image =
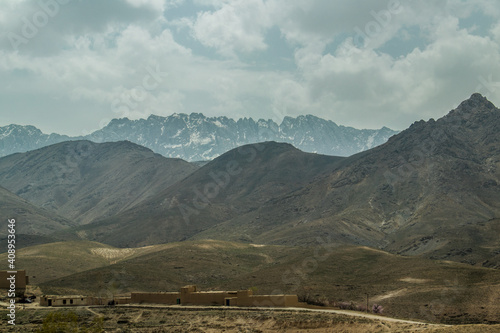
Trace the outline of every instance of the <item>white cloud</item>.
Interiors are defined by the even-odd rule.
[[[500,22],[499,22],[493,26],[490,31],[491,34],[493,38],[496,42],[498,44],[500,44]]]
[[[202,44],[217,49],[217,51],[226,56],[234,56],[236,52],[250,52],[265,49],[267,46],[264,40],[265,29],[270,27],[271,21],[264,0],[236,0],[224,4],[216,11],[207,11],[199,13],[193,26],[193,34]]]
[[[176,112],[202,112],[210,116],[221,115],[236,117],[272,118],[279,122],[281,117],[310,113],[356,127],[380,127],[384,125],[400,129],[421,118],[439,117],[477,89],[500,106],[500,90],[490,81],[500,81],[500,12],[496,0],[401,1],[401,8],[387,16],[391,2],[387,0],[366,1],[280,0],[108,0],[87,0],[67,4],[25,45],[14,51],[4,32],[21,32],[24,17],[32,17],[40,8],[37,2],[21,1],[3,3],[0,15],[0,31],[4,31],[0,44],[0,105],[3,124],[32,122],[46,130],[80,134],[82,128],[96,128],[105,119],[116,117],[147,117],[150,113],[166,115]],[[140,90],[151,68],[165,74],[154,89]],[[497,21],[490,27],[477,18],[475,31],[460,28],[461,20],[473,16]],[[363,46],[356,42],[357,29],[374,32]],[[172,13],[191,13],[166,20],[163,13],[173,8]],[[293,66],[278,66],[281,58],[293,59]],[[58,130],[58,120],[65,121],[64,130]],[[41,117],[40,111],[55,117]],[[112,107],[118,99],[122,107]]]
[[[310,48],[298,51],[296,55],[297,61],[310,90],[312,100],[321,101],[322,110],[316,111],[328,118],[326,105],[332,105],[331,109],[335,114],[333,118],[342,123],[368,127],[379,127],[385,124],[397,128],[400,123],[407,124],[413,120],[440,116],[451,108],[453,103],[457,103],[474,92],[480,83],[477,77],[482,76],[486,78],[488,73],[500,73],[500,47],[489,38],[471,35],[465,30],[459,30],[457,18],[442,19],[432,36],[433,41],[423,50],[416,49],[406,56],[395,59],[385,54],[381,54],[367,48],[358,49],[348,40],[333,54],[320,55],[321,50],[315,52]],[[480,91],[494,100],[498,96],[483,86]]]
[[[177,5],[180,3],[179,0],[172,2],[173,1],[157,0],[126,0],[126,2],[130,4],[136,8],[140,8],[145,6],[147,7],[148,6],[153,9],[159,12],[163,12],[163,11],[168,2],[169,5]]]
[[[334,0],[330,1],[314,0],[299,0],[295,1],[279,0],[272,0],[269,5],[272,10],[272,16],[279,25],[283,33],[289,41],[305,45],[312,41],[316,42],[320,41],[329,42],[336,38],[340,34],[354,34],[357,27],[364,31],[367,24],[373,21],[377,22],[374,14],[378,17],[383,17],[385,12],[390,11],[387,25],[391,24],[389,31],[394,24],[393,20],[395,12],[399,12],[401,6],[396,6],[398,10],[394,10],[393,0],[378,0],[370,1],[356,0],[350,1]],[[384,22],[384,29],[386,25]]]

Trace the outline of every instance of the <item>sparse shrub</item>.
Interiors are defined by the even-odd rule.
[[[309,301],[311,301],[312,297],[309,293],[300,293],[299,292],[298,297],[299,302],[304,302],[309,304]]]
[[[367,309],[365,305],[357,305],[355,309],[357,311],[363,312],[367,312]]]
[[[343,310],[347,309],[349,304],[350,303],[344,302],[337,302],[335,305],[339,308]]]
[[[41,329],[37,332],[44,333],[57,333],[74,332],[78,332],[78,317],[75,313],[71,312],[66,313],[58,312],[51,312],[44,318]]]
[[[366,312],[367,310],[366,306],[364,305],[358,305],[353,302],[337,302],[339,303],[335,303],[335,306],[341,309],[346,310],[358,311],[362,312]]]
[[[103,332],[103,318],[94,318],[91,324],[87,326],[79,324],[80,318],[73,312],[50,312],[44,319],[42,323],[42,327],[36,332],[43,333],[94,333]]]
[[[330,302],[327,297],[323,296],[321,296],[318,301],[323,305],[320,306],[324,306],[326,307],[330,305]]]
[[[319,295],[314,296],[307,292],[305,293],[299,293],[298,298],[299,302],[304,302],[311,305],[322,306],[328,306],[330,303],[326,296],[317,296]]]
[[[382,306],[378,304],[374,304],[372,308],[372,312],[376,314],[382,314],[383,312],[383,306]]]
[[[357,306],[352,302],[340,302],[336,303],[336,306],[340,308],[340,309],[347,310],[356,310],[357,308]]]

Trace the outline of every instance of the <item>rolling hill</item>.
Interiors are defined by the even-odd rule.
[[[161,250],[168,247],[168,245],[161,245],[154,247],[121,249],[104,244],[95,242],[76,240],[69,240],[67,241],[59,241],[25,247],[16,251],[16,261],[18,266],[27,269],[30,275],[35,276],[31,283],[38,285],[55,279],[101,267],[104,267],[115,264],[123,260],[133,258],[153,252]],[[7,253],[1,253],[0,259],[7,264]]]
[[[122,247],[140,246],[184,240],[217,224],[255,210],[270,199],[301,188],[316,178],[329,173],[342,158],[314,154],[304,153],[290,145],[270,142],[259,144],[243,146],[227,153],[197,170],[184,179],[158,193],[155,197],[117,215],[82,227],[80,231],[87,234],[88,239]]]
[[[254,241],[291,244],[308,243],[318,234],[327,234],[341,242],[378,247],[395,253],[453,260],[492,267],[500,267],[500,246],[497,236],[500,230],[500,147],[499,143],[500,111],[479,94],[475,94],[446,116],[438,120],[421,121],[389,140],[386,144],[343,160],[335,171],[324,177],[287,196],[266,203],[252,214],[261,217],[251,224],[250,233]],[[229,229],[234,234],[241,232],[249,233],[248,222],[250,216],[242,216],[218,226],[200,237],[208,237]],[[281,226],[269,228],[278,219],[289,222]]]
[[[228,152],[152,198],[116,216],[101,220],[84,228],[90,239],[118,246],[141,246],[188,239],[204,239],[208,238],[269,244],[310,245],[319,236],[330,236],[336,243],[370,246],[396,253],[452,260],[489,267],[500,267],[500,246],[496,236],[500,230],[500,168],[500,147],[499,143],[500,111],[481,95],[475,94],[442,119],[416,122],[408,129],[390,139],[386,144],[347,158],[337,158],[304,153],[287,144],[269,143],[245,146]]]
[[[16,237],[16,248],[48,242],[52,242],[56,240],[51,233],[75,226],[75,223],[52,212],[35,206],[0,186],[0,216],[2,216],[0,235],[0,240],[3,244],[7,244],[6,239],[8,232],[8,219],[14,218],[16,221],[15,225]],[[5,265],[8,263],[5,260]]]
[[[86,141],[66,142],[23,154],[16,154],[0,159],[0,184],[29,201],[84,225],[74,232],[62,231],[57,237],[79,237],[121,247],[135,247],[194,239],[217,239],[253,243],[309,246],[315,243],[318,237],[329,237],[334,243],[374,247],[398,254],[422,256],[427,258],[452,260],[487,267],[500,267],[500,245],[496,236],[500,231],[500,133],[500,111],[482,95],[474,94],[442,119],[417,122],[379,147],[345,158],[305,153],[286,143],[267,142],[239,147],[198,168],[184,161],[166,159],[147,149],[128,142],[97,144]]]
[[[0,187],[0,200],[1,204],[0,209],[0,215],[6,219],[12,218],[16,219],[16,233],[38,235],[46,235],[58,230],[76,225],[68,220],[51,212],[33,205],[2,187]],[[5,236],[7,233],[7,222],[6,220],[1,223],[6,226],[0,230],[0,235]]]
[[[38,206],[54,212],[79,224],[86,224],[96,219],[114,215],[151,197],[197,169],[194,165],[179,159],[169,159],[154,153],[148,149],[129,142],[106,143],[98,144],[87,141],[72,141],[57,144],[29,152],[10,155],[0,159],[0,185],[19,196]]]
[[[105,296],[125,294],[131,291],[175,291],[185,284],[196,284],[203,290],[232,290],[252,288],[258,293],[296,293],[303,297],[329,302],[353,302],[360,305],[364,304],[368,292],[371,303],[383,304],[387,315],[437,322],[497,322],[500,309],[496,300],[500,295],[499,271],[451,262],[401,256],[365,247],[349,246],[336,246],[325,240],[310,247],[270,246],[210,240],[164,244],[142,248],[120,249],[93,242],[54,243],[27,248],[19,252],[19,260],[28,271],[36,275],[43,293],[88,294]],[[62,250],[71,255],[61,256]],[[59,276],[51,280],[55,273]]]

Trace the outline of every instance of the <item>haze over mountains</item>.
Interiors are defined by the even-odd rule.
[[[79,224],[86,224],[96,219],[114,215],[143,201],[193,172],[198,167],[179,159],[168,159],[145,148],[129,142],[107,143],[98,144],[87,141],[69,141],[25,153],[14,154],[0,159],[0,182],[9,190],[36,205],[50,210]]]
[[[0,186],[0,199],[2,215],[3,217],[7,216],[7,218],[15,218],[23,222],[18,225],[16,232],[20,234],[31,235],[47,235],[65,228],[76,225],[73,222],[54,213],[36,206],[10,192],[4,188]],[[7,234],[8,228],[3,228],[0,232],[0,238],[3,239]],[[8,215],[2,213],[9,212],[11,213]]]
[[[83,228],[90,238],[117,246],[141,246],[188,239],[199,233],[240,216],[254,213],[264,204],[304,187],[318,177],[324,176],[333,170],[342,157],[333,157],[302,152],[289,144],[269,142],[259,144],[243,146],[228,152],[194,172],[186,178],[159,193],[152,199],[144,202],[136,207],[108,219],[97,221],[87,228]],[[250,218],[237,227],[250,228],[254,221]],[[242,232],[237,235],[238,240],[253,241]],[[218,237],[228,237],[230,230],[223,230]]]
[[[200,168],[181,160],[164,158],[148,149],[129,142],[95,144],[87,141],[65,142],[27,153],[11,155],[0,159],[0,184],[13,193],[80,226],[57,235],[73,238],[79,237],[121,247],[130,247],[206,238],[270,244],[313,245],[319,235],[336,244],[364,245],[402,254],[452,260],[489,267],[498,267],[500,263],[500,248],[496,236],[500,230],[500,150],[499,141],[500,111],[481,95],[475,94],[442,119],[417,122],[379,147],[348,157],[334,157],[302,152],[290,144],[271,142],[247,145],[231,150]]]
[[[499,178],[500,150],[499,141],[500,111],[482,96],[476,94],[442,119],[416,123],[381,146],[366,152],[344,159],[339,167],[327,176],[277,201],[269,202],[262,206],[257,213],[260,219],[252,225],[253,235],[258,235],[263,242],[281,238],[281,242],[294,243],[304,242],[319,233],[329,234],[337,241],[372,246],[398,253],[461,261],[474,264],[499,266],[500,197]],[[226,223],[225,228],[238,232],[235,228],[242,222],[241,218]],[[271,229],[267,227],[277,221],[289,221],[285,224]],[[267,235],[262,232],[262,226],[270,231]]]
[[[44,293],[82,294],[98,293],[105,289],[115,291],[118,280],[121,292],[171,290],[188,283],[200,284],[205,288],[247,288],[253,285],[267,292],[288,292],[311,291],[346,301],[364,302],[366,292],[388,307],[388,313],[434,321],[497,321],[499,312],[500,221],[500,110],[481,95],[475,94],[441,119],[417,122],[379,146],[348,157],[330,156],[301,151],[289,143],[269,141],[239,146],[202,165],[160,155],[150,149],[128,141],[97,143],[85,140],[63,142],[24,153],[18,153],[0,158],[0,215],[16,219],[19,261],[23,268],[37,272]],[[329,254],[318,258],[317,251]],[[0,240],[7,236],[0,231]]]
[[[67,140],[89,140],[95,142],[111,142],[127,140],[139,144],[167,157],[179,158],[189,161],[211,160],[232,149],[246,144],[268,141],[287,142],[304,151],[339,156],[348,156],[381,144],[397,132],[384,127],[378,130],[361,130],[338,125],[333,122],[309,115],[295,118],[285,117],[280,125],[271,120],[261,120],[255,121],[251,118],[244,118],[236,121],[225,117],[207,117],[200,113],[176,114],[166,117],[152,116],[146,119],[130,120],[126,118],[114,119],[105,127],[86,136],[70,137],[56,134],[46,135],[33,126],[8,125],[0,128],[0,156],[4,156],[17,152],[24,152]]]
[[[495,268],[500,264],[500,247],[497,243],[497,235],[500,230],[499,149],[499,137],[500,111],[482,96],[476,94],[442,119],[417,122],[382,146],[347,158],[326,156],[304,153],[290,145],[271,142],[244,146],[229,152],[133,207],[114,216],[97,220],[81,229],[88,238],[116,246],[139,246],[186,240],[208,238],[271,244],[312,245],[318,236],[327,237],[337,244],[365,245],[407,255],[421,255],[431,258],[448,259]]]

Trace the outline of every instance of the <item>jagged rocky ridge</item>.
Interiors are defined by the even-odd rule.
[[[25,152],[47,146],[65,141],[75,139],[65,135],[54,134],[45,134],[39,129],[33,126],[25,126],[12,124],[6,126],[0,127],[0,157],[20,152]]]
[[[381,146],[347,158],[304,153],[287,144],[270,142],[240,147],[224,154],[146,202],[115,216],[87,226],[85,230],[91,239],[118,246],[129,247],[189,239],[222,239],[264,244],[313,245],[319,236],[328,238],[331,243],[369,246],[404,255],[416,255],[434,259],[453,260],[486,267],[500,267],[500,247],[498,241],[500,230],[500,147],[499,142],[500,110],[480,94],[475,94],[446,116],[437,120],[419,121]]]
[[[207,117],[200,113],[176,114],[166,117],[152,115],[146,119],[132,120],[125,118],[112,120],[107,126],[86,136],[72,138],[56,134],[47,135],[32,126],[11,125],[0,128],[0,156],[4,156],[17,152],[24,152],[67,140],[78,140],[85,139],[100,143],[127,140],[146,147],[166,157],[180,158],[189,161],[211,160],[234,148],[247,144],[268,141],[287,142],[304,151],[337,156],[349,156],[382,144],[397,132],[385,127],[378,130],[362,130],[338,125],[333,122],[310,115],[295,118],[285,117],[280,125],[271,120],[261,120],[255,121],[251,118],[243,118],[236,121],[226,117]]]

